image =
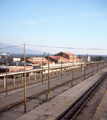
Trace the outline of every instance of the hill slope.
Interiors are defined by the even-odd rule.
[[[10,53],[19,54],[23,54],[24,52],[24,48],[22,47],[18,47],[20,46],[16,47],[10,47],[12,46],[16,46],[14,45],[2,43],[0,41],[0,53],[4,52],[5,53]],[[26,54],[42,54],[44,52],[41,51],[29,49],[26,49]],[[4,48],[6,49],[1,49]],[[7,48],[8,47],[10,48]]]

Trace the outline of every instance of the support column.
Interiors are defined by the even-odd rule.
[[[69,68],[69,73],[70,71],[70,66]]]
[[[64,67],[64,73],[66,73],[66,69]]]
[[[57,68],[56,70],[56,76],[57,74]]]
[[[36,80],[36,72],[34,72],[34,80]]]
[[[30,73],[28,73],[29,77],[29,82],[30,80]]]
[[[62,67],[62,74],[64,70]]]
[[[4,89],[5,87],[5,83],[6,79],[5,81],[5,75],[4,78]]]
[[[41,70],[40,72],[40,79],[41,77]]]
[[[54,77],[54,71],[52,69],[52,74]]]
[[[46,69],[45,71],[45,79],[46,77]]]
[[[86,79],[86,57],[85,55],[85,60],[84,71],[84,79]]]
[[[92,64],[92,76],[93,74],[93,62]]]
[[[81,66],[81,72],[82,70],[82,64]]]
[[[23,73],[21,79],[22,77],[22,84],[23,82]]]
[[[67,68],[65,68],[65,74],[67,72]]]
[[[15,75],[13,75],[14,83],[15,86]]]

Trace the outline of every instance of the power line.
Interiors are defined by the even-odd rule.
[[[107,50],[107,49],[95,48],[78,48],[68,47],[64,47],[52,46],[39,45],[32,45],[26,44],[26,46],[30,46],[43,47],[53,48],[57,48],[70,49],[76,49],[80,50],[78,49],[85,50]],[[14,45],[16,46],[12,46],[1,48],[0,49],[5,49],[15,47],[22,46],[24,45]]]
[[[88,50],[107,50],[107,49],[95,48],[79,48],[67,47],[62,47],[54,46],[50,46],[38,45],[30,45],[26,44],[26,46],[30,46],[43,47],[56,48],[71,49],[81,49],[85,50],[83,49]]]
[[[5,49],[15,47],[22,46],[24,45],[14,45],[16,46],[12,46],[1,48],[0,49]]]

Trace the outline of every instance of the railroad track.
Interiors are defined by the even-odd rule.
[[[0,114],[4,113],[5,112],[18,107],[22,105],[23,103],[24,105],[24,99],[21,100],[17,102],[13,103],[12,103],[8,105],[1,108],[0,109]],[[29,102],[29,101],[38,97],[42,95],[43,94],[44,94],[48,93],[48,89],[45,89],[45,90],[38,93],[30,96],[26,98],[26,101]],[[71,82],[73,80],[71,79],[69,80],[68,80],[55,86],[50,88],[50,91],[55,90],[55,89],[67,84]],[[74,78],[75,81],[77,79],[84,76],[84,74],[79,76]],[[91,73],[93,73],[91,72],[93,71],[89,72],[85,75],[87,75]],[[98,69],[94,70],[93,72],[97,70]],[[87,76],[87,78],[88,78],[88,77]]]
[[[13,87],[8,89],[8,91],[16,90],[17,89],[25,87],[24,86],[24,84],[23,84],[19,86],[15,86]],[[27,86],[37,83],[42,82],[42,80],[38,80],[36,81],[32,81],[29,83],[28,81]],[[51,79],[54,78],[62,76],[60,75],[54,75],[56,76],[51,76]],[[63,76],[71,73],[71,70],[70,72],[64,73],[61,75]],[[2,90],[1,89],[0,94],[6,92],[6,90]],[[76,72],[80,72],[82,70],[73,70]],[[48,79],[46,78],[45,77],[43,81],[46,81]],[[99,67],[98,70],[100,70],[103,68],[101,67]],[[18,81],[15,82],[18,83],[22,81],[20,80]],[[11,83],[7,83],[11,85],[12,83],[13,85],[13,82],[9,82]],[[97,71],[97,69],[96,69],[94,70],[93,71],[93,72]],[[1,88],[3,85],[0,85]],[[87,74],[89,74],[88,72]],[[89,68],[89,67],[88,66],[88,68]],[[90,73],[91,73],[91,72],[90,71]],[[32,78],[33,78],[33,77],[32,76]],[[39,78],[39,77],[38,76],[38,78]],[[27,80],[28,80],[28,79],[27,78]],[[23,79],[23,81],[24,81],[24,80]]]
[[[1,108],[0,109],[0,114],[1,114],[5,112],[20,106],[24,103],[24,99],[17,102],[13,103],[12,103],[8,105]],[[44,94],[48,93],[48,89],[44,89],[46,90],[40,92],[36,94],[34,94],[26,98],[27,103],[28,102],[33,99],[35,99],[43,94]],[[54,90],[58,88],[71,82],[73,80],[71,79],[69,80],[68,80],[64,82],[50,88],[50,91]],[[83,75],[85,74],[81,75],[77,77],[74,78],[74,80],[79,79],[79,78],[85,76]],[[86,75],[90,74],[92,72],[88,72]],[[87,76],[87,78],[88,78],[88,77]],[[76,84],[75,83],[75,85],[76,85]]]
[[[42,78],[41,80],[38,76],[39,79],[35,81],[30,81],[30,84],[29,82],[25,85],[27,86],[38,83],[42,82]],[[17,89],[25,87],[24,86],[24,81],[23,79],[23,84],[22,85],[11,88],[8,89],[8,91],[16,90]],[[59,75],[52,76],[50,77],[51,79],[56,78],[62,76],[58,74]],[[71,71],[69,72],[67,72],[61,75],[63,76],[73,73]],[[1,92],[0,90],[0,94],[6,92],[6,90],[2,90]],[[48,77],[47,77],[43,79],[43,81],[47,81],[48,79]],[[79,72],[81,70],[75,70],[75,72]],[[22,81],[20,81],[15,82],[18,83]],[[8,84],[13,84],[13,82],[12,82]],[[3,85],[0,86],[1,87],[2,86],[3,88]],[[28,80],[27,78],[26,80]],[[33,77],[32,76],[32,78],[33,78]]]
[[[75,119],[78,114],[83,108],[90,99],[94,94],[96,91],[104,81],[107,77],[107,71],[95,84],[91,87],[79,98],[72,104],[64,111],[58,116],[54,119],[57,120],[71,120]]]

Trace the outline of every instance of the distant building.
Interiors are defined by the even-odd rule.
[[[20,61],[21,59],[22,58],[17,58],[11,57],[13,58],[7,58],[7,62],[11,65],[12,63],[16,61]],[[2,58],[1,56],[0,60],[0,64],[1,63],[5,64],[6,62],[6,58]]]
[[[69,60],[61,56],[49,56],[49,60],[52,62],[57,63],[68,63],[69,61]],[[47,56],[46,58],[48,58]]]
[[[42,58],[43,60],[43,65],[44,65],[48,64],[48,60],[44,57],[43,58],[41,57],[30,57],[30,58],[26,60],[27,65],[28,64],[41,65],[42,65]],[[56,64],[54,62],[50,61],[49,60],[49,64]]]
[[[15,61],[10,64],[13,66],[24,66],[24,61]]]
[[[66,62],[73,62],[73,56],[74,58],[74,62],[80,62],[81,60],[81,58],[77,58],[77,56],[73,54],[66,52],[60,52],[54,55],[55,56],[61,56],[67,59],[68,61]]]
[[[88,54],[85,56],[81,56],[84,62],[86,60],[88,62],[92,61],[91,60],[91,56],[89,56]]]

